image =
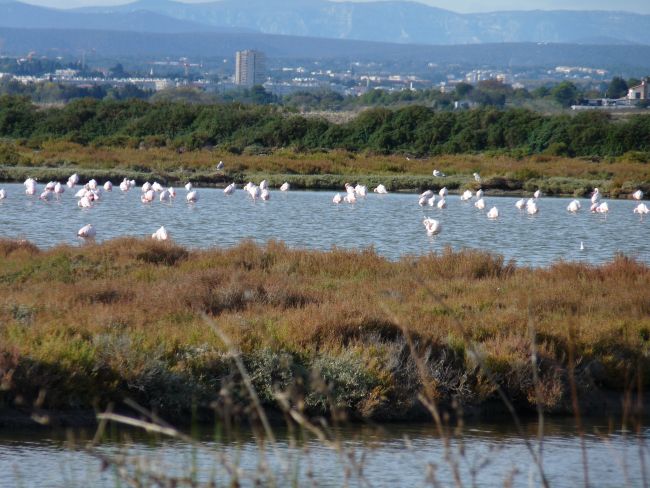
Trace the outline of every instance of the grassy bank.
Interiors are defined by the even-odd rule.
[[[542,155],[519,158],[495,154],[452,155],[418,159],[400,155],[378,155],[340,151],[308,153],[280,150],[266,154],[235,155],[209,150],[180,152],[167,148],[94,147],[59,141],[45,143],[37,150],[21,145],[11,146],[11,154],[0,161],[0,181],[23,181],[28,175],[44,181],[55,180],[64,181],[75,171],[84,179],[121,181],[124,176],[141,182],[154,180],[174,185],[190,180],[203,185],[220,185],[267,179],[275,187],[288,180],[294,188],[317,189],[341,189],[345,182],[360,182],[373,187],[382,182],[391,191],[414,191],[445,186],[452,191],[481,188],[494,192],[529,193],[539,188],[547,195],[583,196],[597,186],[606,196],[625,197],[639,188],[650,194],[650,165],[645,154],[632,154],[604,160],[570,158]],[[447,178],[435,178],[430,175],[435,167],[447,174]],[[224,172],[215,172],[216,163],[222,159],[226,164]],[[479,172],[483,180],[479,186],[471,175]]]
[[[492,255],[470,251],[388,261],[369,251],[293,251],[278,242],[260,246],[245,242],[233,248],[189,251],[176,245],[121,238],[103,244],[40,250],[26,242],[0,241],[0,408],[84,409],[130,398],[167,415],[209,410],[236,411],[246,394],[223,338],[228,336],[238,348],[262,403],[272,407],[279,392],[283,392],[308,413],[326,413],[339,409],[361,418],[406,419],[424,411],[417,396],[424,390],[443,406],[458,402],[468,409],[493,401],[500,387],[520,411],[532,410],[538,400],[547,412],[571,412],[571,386],[576,387],[583,411],[600,413],[605,396],[646,388],[650,381],[650,268],[623,257],[599,267],[561,262],[545,269],[517,268]],[[533,345],[536,350],[536,369],[530,361]]]

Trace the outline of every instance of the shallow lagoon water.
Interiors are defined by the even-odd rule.
[[[50,247],[63,243],[78,245],[83,243],[75,234],[87,222],[97,227],[97,242],[121,236],[149,236],[163,224],[176,242],[190,247],[233,246],[245,238],[263,242],[273,239],[284,241],[290,246],[316,249],[372,247],[380,254],[394,260],[406,254],[417,255],[440,251],[448,246],[455,250],[466,248],[481,249],[500,254],[522,265],[544,266],[561,259],[594,263],[609,261],[617,253],[622,253],[650,264],[650,216],[642,217],[632,213],[637,202],[629,200],[609,200],[610,214],[593,214],[589,212],[589,200],[582,199],[582,209],[576,216],[567,212],[566,208],[571,199],[542,197],[539,201],[540,212],[532,217],[516,209],[514,197],[486,197],[486,210],[480,211],[470,202],[462,202],[458,196],[448,196],[448,207],[443,210],[433,207],[419,207],[415,194],[370,195],[354,204],[332,204],[333,192],[291,191],[286,193],[272,191],[271,200],[253,202],[242,189],[227,197],[220,189],[199,189],[200,200],[195,204],[185,203],[186,190],[179,188],[176,200],[170,204],[140,202],[140,188],[124,193],[117,189],[106,193],[92,209],[78,209],[74,194],[79,187],[65,192],[58,201],[42,202],[35,196],[26,196],[21,184],[4,184],[8,197],[0,202],[0,237],[28,239],[41,247]],[[437,218],[442,224],[442,233],[433,237],[427,236],[421,221],[426,217]],[[486,213],[493,205],[500,209],[498,220],[487,220]],[[585,249],[579,250],[582,241]]]

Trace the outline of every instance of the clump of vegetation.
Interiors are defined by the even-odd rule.
[[[77,99],[62,107],[41,109],[24,97],[1,95],[0,100],[0,137],[27,139],[31,141],[62,140],[86,145],[138,147],[142,145],[161,144],[182,151],[196,150],[206,147],[227,148],[234,153],[256,155],[276,148],[293,148],[303,151],[341,149],[353,151],[369,150],[379,154],[408,153],[420,156],[502,150],[534,154],[547,153],[564,156],[619,156],[630,151],[650,151],[650,116],[635,115],[618,122],[605,112],[587,111],[574,115],[545,115],[529,110],[516,108],[500,109],[494,107],[452,112],[442,112],[428,107],[415,105],[395,109],[373,108],[360,112],[358,116],[348,122],[336,124],[321,118],[300,116],[287,109],[273,105],[247,105],[240,103],[217,103],[204,105],[173,101],[113,100]]]
[[[237,410],[245,396],[240,374],[222,337],[229,336],[242,357],[263,405],[274,406],[278,392],[291,391],[304,412],[327,413],[334,409],[356,417],[394,419],[426,413],[417,396],[424,389],[443,405],[458,403],[470,409],[494,398],[500,387],[521,411],[535,408],[540,388],[545,411],[571,412],[570,377],[585,401],[604,391],[623,391],[650,382],[649,338],[650,322],[650,268],[623,256],[601,266],[561,262],[542,269],[519,268],[497,256],[477,251],[451,252],[389,261],[368,250],[295,251],[276,241],[260,247],[247,241],[229,249],[187,250],[171,244],[121,238],[99,245],[76,248],[63,246],[44,252],[25,242],[0,241],[0,373],[2,405],[28,404],[41,397],[43,408],[89,408],[131,398],[160,412],[212,411],[210,405]],[[532,347],[536,347],[536,364],[530,362]]]

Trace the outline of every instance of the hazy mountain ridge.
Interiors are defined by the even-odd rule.
[[[0,27],[6,27],[24,29],[79,29],[148,32],[171,33],[191,32],[244,31],[248,29],[235,29],[227,27],[218,27],[211,25],[173,17],[155,11],[138,9],[133,11],[96,12],[70,11],[37,6],[20,2],[0,0]]]
[[[361,3],[320,0],[299,1],[293,0],[228,0],[199,4],[186,4],[169,0],[140,0],[129,4],[112,7],[83,8],[76,11],[99,13],[150,11],[171,17],[203,24],[251,29],[263,33],[390,42],[433,44],[453,44],[499,42],[571,42],[580,39],[609,37],[619,42],[650,44],[650,16],[616,11],[510,11],[470,14],[461,14],[409,1],[366,2]]]
[[[421,63],[431,62],[452,64],[463,63],[479,66],[502,66],[521,67],[554,66],[560,64],[588,66],[610,69],[625,67],[646,69],[650,53],[650,46],[640,45],[631,46],[625,45],[614,46],[563,44],[513,43],[442,46],[393,44],[362,41],[328,39],[249,33],[189,33],[173,34],[103,31],[99,30],[27,29],[15,29],[0,27],[0,44],[3,54],[18,55],[31,50],[50,55],[69,54],[76,55],[82,50],[94,49],[96,56],[118,59],[189,56],[204,59],[233,58],[234,52],[253,46],[264,51],[270,58],[359,60],[376,61],[409,60]]]

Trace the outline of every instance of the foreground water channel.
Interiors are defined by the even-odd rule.
[[[333,192],[295,191],[286,192],[272,191],[270,201],[252,201],[242,189],[227,197],[220,189],[199,189],[199,202],[189,205],[185,200],[186,191],[179,188],[176,200],[168,204],[157,201],[147,204],[140,203],[141,190],[137,187],[125,193],[116,188],[111,192],[105,192],[93,208],[79,209],[74,194],[78,187],[49,202],[38,200],[42,185],[35,196],[27,196],[21,184],[0,184],[7,191],[7,198],[0,201],[0,237],[27,239],[42,247],[50,247],[63,243],[79,245],[83,242],[76,236],[78,229],[89,222],[97,228],[97,242],[122,236],[149,236],[164,224],[176,243],[196,248],[234,245],[246,238],[264,243],[270,239],[285,241],[289,246],[316,249],[373,247],[380,254],[394,260],[406,254],[417,255],[440,251],[448,246],[453,249],[472,248],[498,253],[523,265],[544,266],[561,259],[597,263],[608,261],[618,252],[650,263],[649,216],[643,217],[632,213],[636,202],[631,200],[609,200],[609,214],[589,213],[589,199],[582,199],[582,211],[571,215],[566,208],[571,199],[542,197],[538,203],[539,213],[531,216],[515,208],[516,197],[485,197],[487,207],[482,211],[474,207],[474,201],[462,202],[458,196],[447,196],[447,208],[419,207],[417,194],[369,195],[353,204],[332,204]],[[426,217],[438,219],[442,225],[442,233],[428,237],[421,221]],[[485,215],[493,205],[499,209],[500,217],[490,221]]]
[[[526,448],[523,438],[510,421],[496,423],[468,424],[446,444],[433,424],[403,424],[380,427],[356,426],[334,430],[343,450],[338,451],[309,436],[290,437],[286,430],[276,430],[277,442],[275,450],[267,443],[263,452],[254,435],[245,431],[227,439],[215,434],[215,429],[205,428],[193,432],[199,442],[195,445],[132,431],[114,430],[93,454],[84,447],[94,432],[70,431],[22,431],[0,430],[0,486],[79,487],[91,486],[100,487],[128,486],[120,483],[114,468],[103,464],[97,455],[127,455],[130,474],[138,477],[138,470],[153,469],[168,476],[192,477],[199,482],[215,481],[218,486],[228,486],[236,469],[243,486],[252,486],[252,480],[260,471],[260,463],[267,463],[278,486],[380,486],[456,486],[455,468],[463,486],[502,486],[510,481],[512,486],[540,486],[540,471]],[[647,446],[650,430],[628,431],[607,420],[586,423],[584,437],[578,436],[572,420],[547,420],[542,448],[542,467],[550,486],[584,486],[585,467],[591,486],[643,486],[648,480],[645,470],[650,467]],[[539,454],[536,422],[529,422],[523,427],[534,451]],[[356,475],[358,467],[364,478]]]

